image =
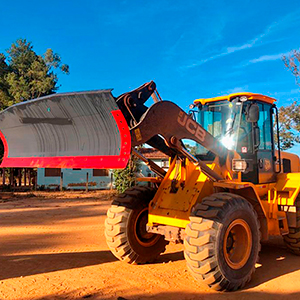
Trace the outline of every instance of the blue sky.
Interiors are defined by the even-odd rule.
[[[291,50],[300,48],[300,1],[234,1],[188,1],[165,0],[139,1],[76,1],[32,1],[1,1],[0,38],[0,52],[4,52],[17,38],[25,38],[33,43],[35,52],[42,54],[49,48],[60,54],[64,63],[70,64],[70,76],[59,74],[60,92],[107,88],[114,88],[114,96],[120,94],[151,80],[155,80],[162,98],[176,102],[185,110],[194,99],[216,96],[234,92],[245,91],[261,93],[277,98],[279,106],[287,105],[300,98],[300,90],[297,86],[291,73],[284,67],[281,56]],[[298,146],[291,151],[300,154],[300,147]]]

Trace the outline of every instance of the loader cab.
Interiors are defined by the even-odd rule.
[[[223,144],[227,149],[236,151],[247,164],[247,169],[242,174],[242,181],[249,182],[256,184],[274,182],[276,181],[276,162],[274,142],[273,123],[274,104],[275,99],[258,94],[245,93],[233,94],[223,97],[195,100],[195,103],[198,108],[198,112],[196,115],[197,120],[203,127]],[[209,150],[200,145],[197,145],[197,157],[205,161],[212,161],[215,157]]]

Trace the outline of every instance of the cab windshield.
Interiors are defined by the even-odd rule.
[[[208,103],[202,106],[199,110],[197,121],[211,134],[221,142],[227,149],[242,152],[244,147],[245,152],[249,152],[250,148],[249,148],[251,136],[251,124],[245,121],[245,112],[246,103],[240,101],[238,97],[229,102],[226,100]],[[199,155],[204,156],[208,154],[209,150],[198,144],[197,145],[196,154]]]

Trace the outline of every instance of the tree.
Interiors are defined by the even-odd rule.
[[[59,87],[57,84],[58,82],[58,77],[54,70],[60,70],[62,73],[69,74],[69,66],[61,62],[60,56],[51,49],[48,49],[44,55],[38,55],[33,49],[32,44],[25,39],[18,39],[7,51],[7,55],[0,53],[0,109],[3,109],[11,105],[16,103],[51,94],[56,92]]]
[[[296,101],[288,106],[283,107],[283,106],[279,108],[279,128],[281,147],[284,150],[288,149],[292,147],[296,144],[300,142],[300,133],[299,135],[300,127],[300,106]],[[295,76],[296,84],[300,86],[299,77],[300,79],[300,50],[293,50],[287,55],[283,55],[282,60],[284,64],[292,73]]]
[[[132,155],[131,156],[125,169],[118,170],[114,170],[113,172],[115,181],[115,186],[118,192],[122,193],[127,189],[135,185],[136,183],[137,174],[139,171],[140,166],[140,162],[138,158],[136,156]]]
[[[279,127],[280,139],[281,149],[284,150],[288,149],[294,146],[295,144],[300,142],[300,105],[298,105],[296,101],[294,103],[288,106],[284,107],[283,106],[279,108]]]
[[[10,99],[9,91],[9,86],[6,80],[6,77],[9,72],[9,67],[6,63],[4,54],[0,53],[0,109],[3,108],[3,103],[8,103]]]
[[[295,77],[296,81],[296,85],[297,83],[300,87],[299,77],[300,79],[300,50],[292,50],[287,56],[285,55],[282,56],[282,61],[283,59],[284,64],[292,73]]]
[[[191,154],[195,156],[197,152],[197,146],[195,145],[193,146],[187,143],[184,144],[187,149]]]

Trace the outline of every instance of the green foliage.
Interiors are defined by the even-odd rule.
[[[279,108],[279,118],[280,128],[279,126],[281,147],[284,150],[288,149],[294,146],[295,144],[300,143],[300,105],[295,101],[294,103],[288,106]],[[293,50],[287,55],[282,56],[282,60],[287,68],[291,71],[295,78],[296,84],[300,86],[299,77],[300,79],[300,50]]]
[[[197,146],[195,146],[197,145],[193,146],[189,144],[184,144],[187,149],[192,155],[196,155],[197,151]]]
[[[136,156],[132,155],[125,169],[117,170],[113,171],[115,183],[116,188],[119,193],[122,193],[127,189],[137,184],[136,183],[137,173],[139,172],[140,166],[140,162],[139,160]]]
[[[25,39],[18,39],[7,51],[7,55],[0,53],[0,109],[3,109],[13,104],[23,101],[51,94],[55,92],[58,88],[58,79],[57,74],[53,71],[56,69],[60,70],[62,73],[69,74],[69,69],[68,65],[62,64],[60,56],[51,49],[48,49],[44,55],[38,55],[33,49],[32,44]]]
[[[281,149],[284,150],[288,149],[292,147],[296,144],[300,142],[300,105],[295,101],[294,103],[288,106],[279,108],[279,120],[280,126],[279,124],[280,139]]]
[[[9,74],[10,70],[9,66],[6,63],[4,54],[0,53],[0,109],[3,109],[3,103],[8,103],[10,100],[9,89],[9,85],[6,79],[7,74]]]
[[[282,59],[286,67],[291,71],[294,76],[296,80],[296,85],[297,83],[300,87],[299,77],[300,79],[300,50],[292,50],[287,56],[285,55],[282,56]]]

